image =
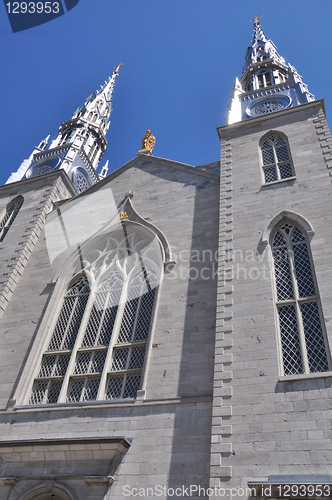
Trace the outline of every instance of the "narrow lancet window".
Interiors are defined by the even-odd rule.
[[[284,137],[276,133],[272,133],[262,139],[260,146],[262,158],[263,178],[265,184],[286,179],[294,176],[294,171],[289,148],[287,139]]]
[[[315,280],[310,250],[305,236],[301,229],[290,223],[286,223],[279,227],[272,240],[272,251],[274,264],[275,284],[275,297],[279,328],[279,340],[282,362],[282,375],[324,372],[329,370],[329,365],[327,353],[327,345],[323,328],[320,300]]]
[[[0,243],[3,241],[6,235],[14,221],[20,210],[22,206],[24,201],[22,196],[19,196],[13,200],[6,206],[6,210],[4,214],[0,223]]]

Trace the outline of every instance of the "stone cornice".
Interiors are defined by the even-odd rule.
[[[53,177],[55,178],[59,176],[61,177],[66,187],[75,197],[77,194],[65,171],[60,169],[55,171],[51,172],[35,177],[28,179],[20,180],[0,186],[0,191],[8,190],[13,187],[17,187],[23,185],[37,183],[42,179],[45,179]],[[19,190],[17,190],[17,194],[21,194]]]
[[[247,129],[251,131],[253,126],[258,124],[263,123],[282,116],[289,115],[295,115],[311,108],[315,108],[319,109],[322,108],[325,116],[325,106],[324,99],[320,99],[314,101],[285,109],[272,113],[257,117],[251,118],[247,120],[238,122],[220,127],[217,127],[217,131],[220,139],[228,137],[235,137],[241,134],[245,134]],[[297,118],[294,116],[295,121]]]

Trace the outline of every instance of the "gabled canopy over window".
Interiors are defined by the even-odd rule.
[[[294,176],[294,172],[289,147],[288,142],[285,136],[275,133],[271,133],[262,139],[260,144],[262,159],[264,183],[268,183],[289,178]]]
[[[23,204],[24,200],[22,196],[18,196],[7,204],[6,209],[5,214],[4,214],[0,223],[0,243],[3,241],[6,235],[14,221],[17,215]]]
[[[109,237],[98,247],[90,251],[84,259],[84,269],[73,276],[63,298],[61,308],[54,323],[53,331],[36,374],[28,404],[48,404],[60,402],[76,402],[92,400],[104,400],[136,397],[137,390],[141,388],[142,376],[146,356],[148,339],[151,327],[156,293],[161,277],[161,253],[158,239],[153,240],[125,225],[122,232]]]
[[[278,314],[280,347],[282,355],[282,375],[322,372],[329,371],[329,366],[327,352],[327,345],[323,328],[320,300],[314,277],[314,273],[310,250],[305,236],[300,228],[291,223],[285,223],[277,231],[271,241],[275,275],[275,298]]]

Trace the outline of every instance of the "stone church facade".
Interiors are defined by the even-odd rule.
[[[46,138],[0,189],[0,346],[0,498],[8,500],[89,500],[142,498],[328,498],[332,496],[331,406],[332,284],[331,136],[325,118],[324,101],[314,99],[294,67],[286,64],[255,18],[253,38],[241,79],[235,82],[226,125],[217,129],[221,143],[221,163],[195,167],[152,156],[153,136],[149,133],[137,157],[107,176],[107,163],[99,175],[96,171],[106,147],[114,86],[120,67],[60,129],[57,137],[49,146]]]

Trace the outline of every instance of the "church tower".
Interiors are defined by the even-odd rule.
[[[252,43],[247,50],[243,72],[240,80],[236,78],[231,98],[227,120],[228,124],[267,114],[284,109],[313,101],[314,97],[308,90],[307,85],[302,82],[302,77],[291,64],[286,64],[284,58],[280,56],[274,43],[266,39],[257,16],[253,19],[254,29]]]
[[[83,106],[76,111],[71,119],[63,122],[59,129],[56,139],[52,141],[48,149],[47,146],[50,135],[37,146],[28,160],[24,160],[17,172],[11,175],[7,183],[39,176],[60,169],[64,170],[79,194],[106,176],[108,169],[108,161],[98,175],[97,170],[107,146],[106,134],[110,125],[110,117],[112,110],[112,98],[116,79],[119,73],[121,62],[101,88],[89,96]]]
[[[332,439],[325,430],[326,418],[330,418],[331,381],[332,311],[332,242],[331,135],[326,121],[324,100],[315,100],[297,71],[280,56],[273,42],[266,38],[256,16],[252,42],[246,53],[245,65],[241,79],[235,82],[226,125],[217,129],[221,144],[218,302],[216,320],[216,341],[210,473],[210,485],[226,497],[235,498],[281,498],[287,495],[287,487],[298,491],[301,484],[310,484],[315,493],[320,483],[330,484]]]

